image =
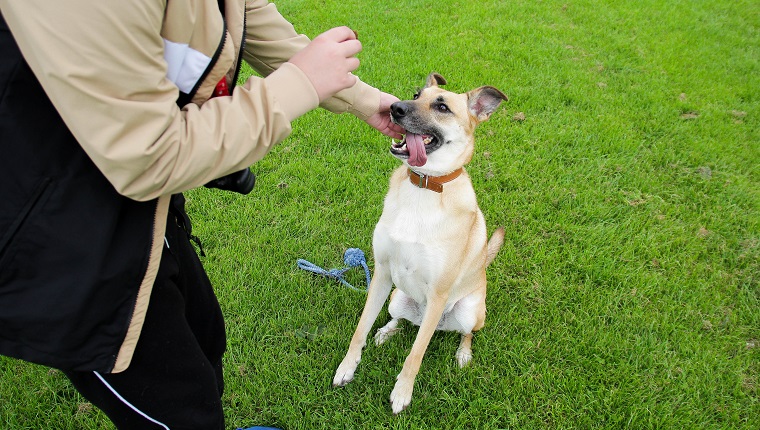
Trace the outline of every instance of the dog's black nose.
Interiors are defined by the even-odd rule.
[[[396,118],[401,118],[407,115],[411,109],[411,105],[403,101],[392,103],[391,107],[391,111],[392,115]]]

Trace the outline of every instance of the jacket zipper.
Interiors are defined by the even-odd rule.
[[[237,82],[242,64],[243,54],[246,42],[246,32],[247,16],[244,9],[243,22],[243,29],[242,33],[240,46],[237,58],[236,59],[236,69],[233,78],[232,82],[230,84],[230,92],[231,94],[237,84]]]
[[[124,336],[117,348],[116,353],[111,355],[106,373],[112,372],[119,358],[119,353],[125,341],[135,315],[139,295],[142,290],[142,285],[138,288],[133,302],[131,310],[127,319],[124,331]],[[159,214],[158,211],[158,204],[159,200],[155,198],[154,217],[151,232],[151,238],[149,246],[148,259],[145,269],[141,277],[141,285],[147,276],[147,271],[150,267],[150,263],[151,259],[154,255],[153,248],[156,238],[156,227],[158,223]],[[158,264],[160,267],[160,256]]]
[[[216,51],[213,56],[208,66],[196,83],[191,91],[187,96],[187,102],[190,102],[197,92],[200,86],[205,80],[210,72],[217,63],[222,52],[226,42],[227,32],[227,27],[226,22],[224,22],[221,40]]]

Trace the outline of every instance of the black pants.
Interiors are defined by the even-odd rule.
[[[224,425],[221,397],[223,391],[222,358],[226,344],[225,329],[220,307],[209,280],[193,247],[188,239],[189,231],[184,229],[187,216],[175,210],[169,214],[166,232],[166,243],[141,334],[131,363],[126,371],[116,374],[102,374],[94,372],[65,372],[78,391],[94,405],[103,411],[120,430],[129,429],[151,430],[155,429],[222,430]]]

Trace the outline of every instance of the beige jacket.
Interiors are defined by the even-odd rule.
[[[148,200],[200,186],[211,180],[249,166],[264,156],[273,146],[289,135],[292,121],[318,105],[317,94],[307,77],[296,67],[285,61],[309,42],[307,36],[299,35],[267,0],[226,1],[227,40],[218,61],[193,100],[195,104],[179,109],[176,105],[178,87],[168,76],[168,64],[164,57],[166,41],[189,46],[211,57],[218,46],[224,27],[216,2],[208,0],[125,0],[117,1],[59,0],[54,2],[39,0],[0,0],[0,7],[27,61],[72,132],[96,164],[119,192],[136,200]],[[361,82],[324,105],[335,113],[347,111],[364,118],[376,112],[379,105],[379,91]],[[205,103],[221,76],[232,76],[244,31],[245,41],[244,59],[266,78],[252,77],[229,98],[215,98]]]
[[[117,358],[113,373],[127,369],[139,335],[162,251],[164,225],[170,195],[200,186],[211,180],[250,166],[291,133],[291,121],[318,106],[318,97],[309,79],[287,59],[310,43],[308,37],[298,34],[267,0],[227,0],[224,20],[214,0],[131,0],[109,1],[73,0],[0,0],[0,9],[31,69],[65,122],[87,154],[119,193],[141,202],[158,198],[152,254],[127,334]],[[322,105],[333,112],[351,112],[364,120],[379,110],[380,91],[360,81]],[[217,82],[225,75],[229,81],[235,77],[239,55],[265,78],[251,77],[229,97],[209,98]],[[192,102],[180,109],[177,103],[180,92],[193,93]]]

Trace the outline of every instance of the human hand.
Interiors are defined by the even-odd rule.
[[[361,43],[356,39],[356,33],[346,26],[331,29],[314,38],[304,49],[294,55],[289,61],[303,71],[309,79],[317,92],[320,102],[332,97],[335,93],[352,86],[356,83],[357,77],[350,73],[359,67],[359,60],[355,57],[362,49]]]
[[[395,139],[402,139],[405,131],[401,126],[392,122],[390,114],[390,106],[395,102],[400,100],[396,97],[387,93],[381,91],[380,103],[380,107],[377,113],[369,117],[365,120],[368,124],[385,135]]]

